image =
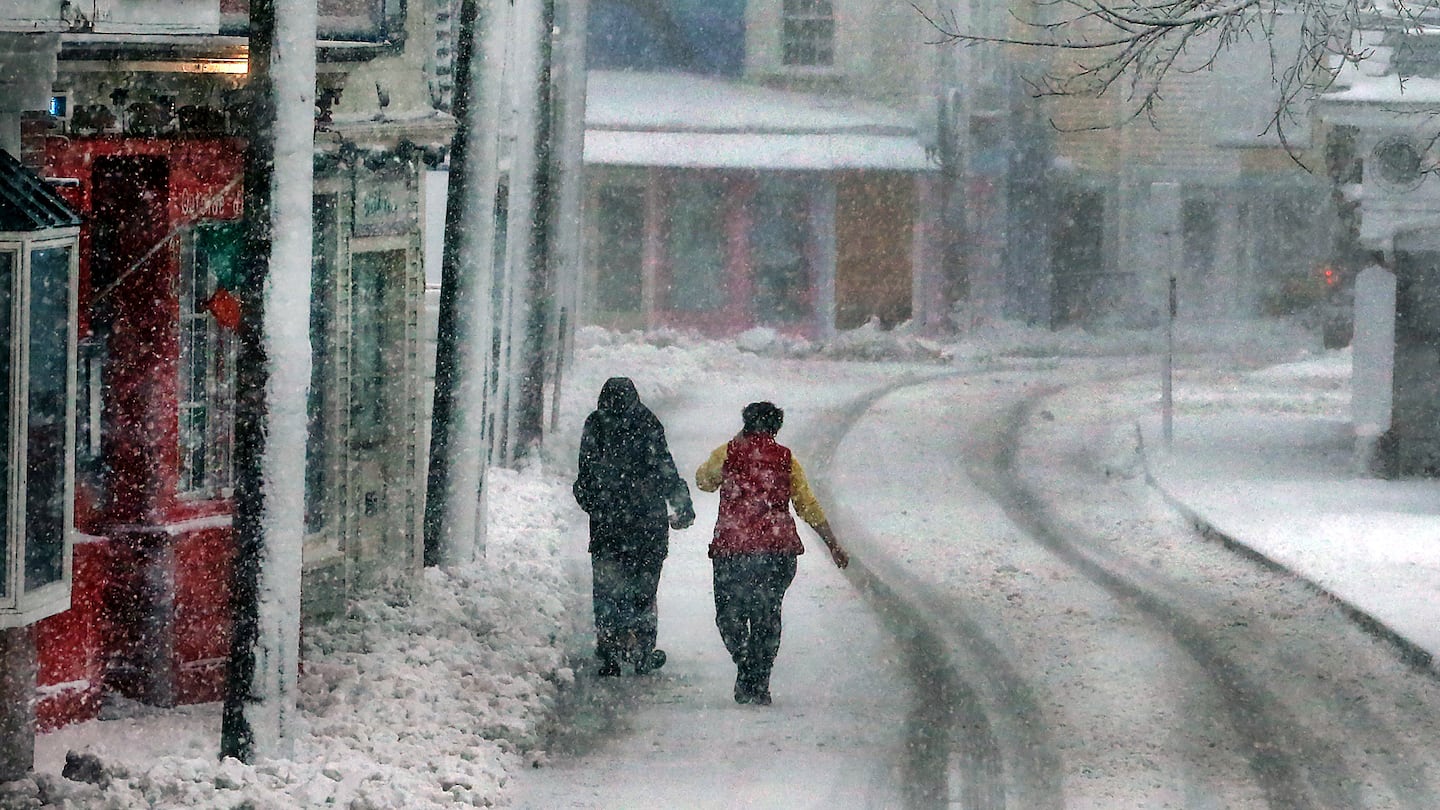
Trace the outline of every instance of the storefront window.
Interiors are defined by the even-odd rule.
[[[351,366],[352,380],[350,410],[352,435],[357,446],[369,448],[380,445],[387,435],[389,414],[394,405],[390,400],[388,382],[395,378],[390,363],[401,343],[396,336],[393,281],[403,274],[405,254],[402,250],[355,254],[352,264],[353,327],[354,331]]]
[[[31,252],[27,435],[26,504],[25,590],[32,590],[62,579],[65,543],[68,363],[70,348],[70,247],[36,249]]]
[[[328,523],[332,472],[329,435],[331,375],[334,362],[331,337],[334,315],[335,253],[338,248],[337,199],[335,195],[322,195],[314,197],[310,322],[309,326],[312,356],[311,377],[307,402],[307,427],[305,509],[306,531],[312,533],[320,531]]]
[[[179,490],[183,493],[217,494],[231,483],[233,434],[235,340],[232,332],[237,304],[231,291],[238,285],[243,238],[240,222],[226,222],[195,225],[188,235],[180,276],[180,322],[179,401],[178,406],[180,453]]]
[[[668,259],[671,270],[671,285],[667,296],[669,309],[685,311],[708,311],[722,308],[725,302],[724,270],[725,266],[725,230],[726,196],[723,184],[718,181],[696,181],[679,184],[672,194],[668,246]]]
[[[596,213],[598,229],[596,290],[600,311],[607,313],[632,313],[641,310],[642,295],[644,228],[644,201],[642,188],[622,186],[606,186],[599,189]]]

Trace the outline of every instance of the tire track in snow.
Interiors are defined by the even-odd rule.
[[[914,689],[914,705],[907,718],[907,752],[901,776],[907,808],[914,810],[961,807],[971,810],[1000,810],[1009,806],[1038,810],[1063,807],[1058,758],[1041,718],[1040,706],[1030,687],[1002,650],[989,641],[981,627],[946,598],[879,555],[869,560],[853,555],[847,575],[863,590],[905,654],[905,667]],[[817,469],[816,481],[823,503],[836,505],[835,513],[846,514],[830,487],[828,472],[843,438],[877,401],[903,388],[935,382],[936,377],[928,376],[884,386],[827,415],[825,424],[812,423],[797,442]],[[845,517],[842,535],[857,548],[879,548],[859,521]]]
[[[1244,665],[1224,654],[1202,624],[1162,594],[1170,592],[1163,582],[1142,582],[1141,571],[1122,571],[1122,564],[1103,560],[1066,537],[1073,533],[1019,477],[1016,454],[1022,432],[1040,403],[1059,388],[1033,394],[1011,407],[999,441],[994,468],[974,467],[973,481],[987,490],[1015,524],[1063,562],[1131,608],[1141,612],[1171,636],[1182,650],[1205,672],[1212,687],[1220,694],[1228,724],[1239,739],[1237,747],[1270,808],[1285,810],[1322,807],[1351,807],[1351,797],[1339,786],[1347,780],[1344,763],[1309,736],[1303,727],[1285,712],[1277,699],[1251,677]],[[1310,774],[1326,774],[1324,781],[1308,778]]]

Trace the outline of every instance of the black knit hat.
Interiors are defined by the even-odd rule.
[[[767,401],[750,403],[742,410],[743,433],[768,433],[772,435],[777,434],[782,425],[784,414],[783,410],[772,403]]]

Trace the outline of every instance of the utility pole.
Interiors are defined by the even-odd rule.
[[[237,546],[232,585],[232,639],[222,716],[220,755],[251,763],[257,756],[284,757],[292,746],[299,653],[299,626],[304,506],[306,406],[311,360],[309,328],[314,136],[315,50],[317,12],[314,0],[250,0],[250,57],[251,128],[245,164],[245,222],[248,265],[241,289],[242,319],[238,335],[235,443],[236,476],[234,530]]]
[[[518,376],[514,446],[516,456],[524,455],[543,440],[547,329],[552,313],[555,284],[550,253],[552,243],[550,235],[557,224],[554,217],[553,144],[555,102],[554,35],[556,24],[556,0],[539,0],[538,52],[536,56],[537,78],[532,94],[535,107],[534,132],[534,162],[532,174],[531,215],[529,219],[529,253],[525,277],[527,309],[520,313],[519,360],[516,366]]]
[[[1179,262],[1177,233],[1180,226],[1181,204],[1179,184],[1174,182],[1152,182],[1150,188],[1150,214],[1157,219],[1155,257],[1162,278],[1166,279],[1166,344],[1162,367],[1161,411],[1163,440],[1168,449],[1173,442],[1174,325],[1178,312],[1178,290],[1177,269]]]
[[[500,189],[500,112],[509,39],[509,3],[504,0],[463,0],[460,14],[453,109],[458,125],[451,156],[437,341],[436,379],[424,525],[424,563],[428,566],[461,563],[483,553],[484,523],[477,519],[478,503],[490,457],[487,418],[494,406],[488,383],[494,358],[495,312],[493,297],[497,235],[497,199]]]
[[[552,67],[553,87],[552,188],[553,212],[551,216],[550,276],[554,283],[553,299],[557,309],[552,320],[551,346],[553,360],[551,431],[558,426],[564,371],[573,352],[574,325],[578,322],[581,293],[581,206],[584,183],[583,158],[587,75],[585,42],[588,14],[587,0],[562,0],[557,15],[557,49]]]
[[[548,127],[544,126],[541,101],[551,29],[545,26],[545,7],[549,0],[513,0],[512,42],[514,49],[506,70],[512,114],[510,118],[510,166],[506,213],[506,247],[501,282],[501,303],[494,400],[495,433],[492,439],[492,462],[510,467],[520,455],[521,415],[526,398],[525,374],[528,369],[531,342],[529,338],[532,310],[538,303],[532,297],[531,278],[535,268],[535,233],[540,210],[537,183],[545,166],[541,162],[542,134],[548,137]]]

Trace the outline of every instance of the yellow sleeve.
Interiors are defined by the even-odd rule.
[[[797,515],[809,525],[815,527],[826,523],[827,519],[821,507],[810,488],[802,467],[798,460],[792,456],[791,463],[791,496]]]
[[[695,477],[697,487],[701,490],[707,492],[714,492],[720,487],[723,475],[723,466],[728,454],[728,445],[722,445],[712,452],[708,459],[697,469]]]

